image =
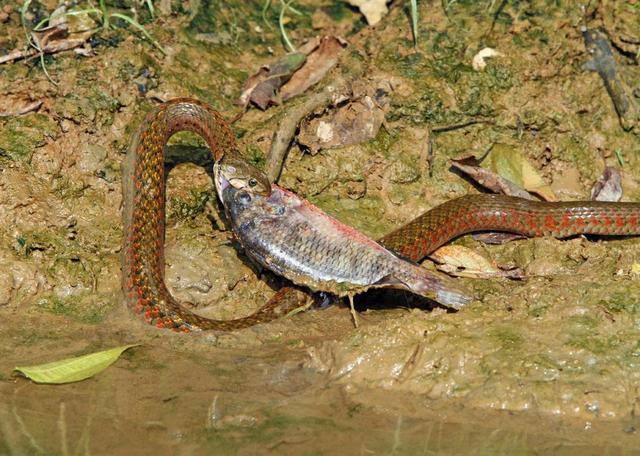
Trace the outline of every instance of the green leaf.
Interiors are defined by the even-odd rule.
[[[36,383],[51,384],[62,384],[80,381],[91,377],[105,369],[117,360],[124,351],[141,344],[133,344],[118,347],[78,357],[61,360],[39,365],[23,367],[16,367],[15,370]]]

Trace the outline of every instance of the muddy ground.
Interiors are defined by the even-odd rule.
[[[6,107],[41,100],[38,111],[0,119],[0,454],[211,454],[214,450],[244,454],[384,454],[577,452],[591,454],[636,452],[640,441],[640,315],[640,239],[532,239],[489,247],[466,236],[458,241],[505,267],[521,267],[526,279],[466,280],[482,298],[456,314],[398,293],[365,294],[357,300],[361,326],[354,329],[347,306],[339,304],[233,333],[174,334],[147,326],[124,308],[120,293],[121,197],[120,165],[133,130],[159,99],[194,95],[232,117],[239,109],[234,104],[248,75],[285,53],[278,28],[279,4],[270,5],[263,17],[263,2],[160,2],[154,19],[136,2],[137,17],[166,50],[166,55],[125,29],[100,30],[92,36],[93,56],[66,52],[43,58],[53,86],[37,59],[0,65],[0,101]],[[408,9],[399,1],[377,27],[368,27],[357,10],[335,1],[296,1],[301,16],[288,12],[285,26],[291,41],[298,45],[319,34],[341,34],[349,43],[337,66],[318,87],[340,76],[370,88],[384,87],[385,124],[372,141],[311,154],[294,143],[279,183],[306,197],[338,219],[377,237],[441,202],[478,190],[450,168],[449,158],[468,153],[480,154],[496,143],[525,154],[560,199],[584,199],[606,164],[622,168],[625,201],[640,201],[640,137],[623,129],[600,76],[583,68],[587,58],[580,26],[603,27],[616,45],[614,54],[622,79],[639,94],[638,46],[640,3],[634,0],[592,3],[584,11],[574,2],[419,1],[420,40],[414,49]],[[168,180],[167,282],[174,294],[206,315],[224,319],[249,314],[272,295],[279,279],[256,272],[226,233],[211,221],[207,201],[214,202],[209,174],[201,167],[184,162],[173,169]],[[12,374],[12,368],[96,351],[125,343],[141,343],[106,371],[88,381],[62,386],[39,386]],[[264,165],[272,134],[285,114],[304,97],[264,110],[251,109],[233,127],[250,159]],[[6,15],[0,17],[0,55],[25,45],[18,4],[2,0]],[[203,151],[201,140],[182,133],[171,141],[181,162]],[[500,51],[483,72],[471,69],[472,57],[487,45]],[[31,4],[30,25],[53,11],[56,1]],[[131,14],[127,1],[106,3],[111,10]],[[433,144],[433,168],[427,165],[429,137]],[[483,119],[460,129],[436,129]]]

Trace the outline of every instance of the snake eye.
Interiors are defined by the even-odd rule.
[[[248,185],[253,188],[253,187],[257,186],[258,182],[255,178],[250,178],[248,181]]]
[[[247,192],[243,191],[243,192],[238,193],[238,199],[240,202],[245,204],[251,202],[251,195]]]

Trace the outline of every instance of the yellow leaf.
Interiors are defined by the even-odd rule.
[[[502,272],[488,259],[466,247],[455,245],[448,245],[440,248],[430,255],[431,259],[439,263],[438,269],[458,276],[469,277],[488,277],[501,276]]]
[[[487,167],[501,176],[515,183],[527,191],[538,194],[547,201],[554,201],[557,199],[553,191],[545,182],[537,171],[519,151],[509,145],[503,144],[496,144],[491,150],[489,154],[483,159],[481,163],[483,167]]]

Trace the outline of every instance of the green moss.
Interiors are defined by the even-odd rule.
[[[583,349],[588,351],[594,354],[606,354],[610,348],[608,344],[606,339],[599,337],[595,336],[577,335],[572,335],[567,342],[567,345],[571,347]]]
[[[0,120],[0,154],[7,156],[14,160],[29,162],[35,148],[42,146],[46,143],[47,138],[56,138],[58,131],[57,124],[47,115],[36,113],[31,113],[24,116],[12,117],[5,120]]]
[[[266,164],[266,159],[265,155],[259,147],[253,146],[249,146],[245,152],[245,156],[252,164],[261,169],[263,169]]]
[[[594,180],[598,177],[599,169],[596,169],[596,163],[595,156],[593,151],[582,137],[573,134],[560,136],[559,140],[554,151],[554,155],[563,160],[571,161],[573,165],[577,168],[582,178],[590,180]]]
[[[506,327],[502,327],[490,331],[489,335],[500,344],[503,350],[516,350],[521,348],[524,342],[523,337],[512,328]]]
[[[570,316],[569,321],[574,328],[580,331],[592,331],[596,329],[600,324],[600,320],[594,316],[588,315],[579,315],[575,316]]]
[[[60,198],[64,200],[71,199],[75,199],[83,196],[88,187],[86,183],[80,180],[75,180],[65,176],[61,176],[52,181],[51,191]]]
[[[65,316],[84,323],[95,324],[100,323],[104,318],[106,313],[110,308],[103,303],[99,302],[96,296],[68,296],[63,298],[51,295],[40,298],[37,302],[37,309],[56,315]]]
[[[168,209],[167,211],[169,218],[176,218],[179,220],[184,220],[191,219],[200,214],[204,213],[206,206],[209,201],[215,201],[216,197],[215,192],[211,189],[202,190],[198,189],[190,189],[190,194],[188,199],[176,197],[171,198],[168,203]]]
[[[221,2],[213,0],[202,0],[199,4],[197,12],[190,22],[186,32],[192,37],[200,40],[200,45],[205,44],[210,48],[237,48],[252,49],[256,52],[261,52],[266,56],[268,47],[276,48],[281,46],[280,33],[276,30],[281,4],[272,2],[265,14],[267,21],[274,26],[272,30],[264,25],[263,12],[264,0],[236,1]],[[288,21],[286,25],[287,32],[295,44],[298,30],[302,31],[311,30],[311,17],[313,10],[305,5],[296,3],[295,8],[304,14],[298,15],[289,13],[285,15]],[[267,33],[256,31],[256,23],[265,28]]]
[[[614,292],[606,299],[600,301],[600,304],[611,313],[627,313],[633,315],[640,313],[640,299],[635,295],[624,292]]]
[[[113,124],[113,117],[120,107],[120,103],[109,95],[95,87],[96,82],[89,78],[84,78],[80,77],[78,83],[89,87],[93,87],[89,96],[82,96],[77,93],[70,93],[55,99],[54,106],[57,113],[62,117],[72,120],[77,123],[89,122],[93,124],[103,125],[107,126]]]
[[[369,154],[381,153],[386,158],[390,158],[390,152],[393,146],[398,141],[398,136],[396,133],[390,132],[385,128],[380,128],[375,138],[372,139],[361,145],[366,149]]]
[[[528,32],[528,37],[532,40],[538,41],[543,44],[548,44],[549,42],[549,38],[545,30],[541,28],[534,28]]]
[[[331,2],[330,5],[323,7],[322,9],[335,22],[339,22],[345,19],[350,19],[353,17],[352,10],[348,7],[346,2]]]

